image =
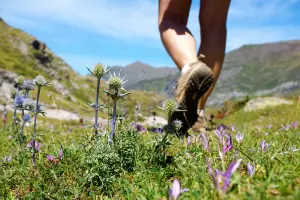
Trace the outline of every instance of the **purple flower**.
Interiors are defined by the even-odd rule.
[[[291,125],[289,124],[285,125],[286,126],[282,125],[282,128],[280,130],[288,131],[289,130]]]
[[[266,126],[268,127],[266,128],[271,129],[272,128],[272,124],[270,124]]]
[[[251,176],[249,177],[253,177],[253,176],[255,172],[255,165],[253,164],[252,166],[251,163],[248,163],[247,167],[249,175]]]
[[[241,143],[243,141],[244,135],[243,133],[239,132],[236,134],[236,139],[238,143]]]
[[[26,124],[26,122],[30,122],[31,119],[29,114],[25,114],[23,118],[23,120]]]
[[[202,133],[200,135],[202,143],[202,148],[207,151],[209,150],[209,142],[206,136],[206,134]]]
[[[141,133],[146,132],[146,128],[142,125],[140,124],[136,124],[136,130],[139,132],[143,132]]]
[[[212,178],[215,186],[218,191],[226,193],[228,191],[230,184],[230,180],[233,174],[239,166],[242,160],[243,159],[240,159],[235,162],[234,160],[232,163],[230,163],[225,173],[223,173],[216,169],[215,172],[216,172],[215,174],[213,170],[211,167],[209,160],[207,162],[208,168],[208,172]]]
[[[219,125],[218,126],[216,130],[214,130],[215,135],[218,137],[218,138],[221,144],[222,144],[223,138],[227,131],[227,127],[225,125],[221,124]]]
[[[17,107],[22,107],[24,103],[25,99],[23,96],[17,96],[15,100],[14,105]]]
[[[155,127],[157,128],[152,128],[151,131],[155,133],[161,133],[159,134],[163,133],[163,128],[159,127]]]
[[[188,136],[187,141],[187,147],[191,145],[192,141],[191,143],[191,136]]]
[[[10,163],[12,159],[12,157],[10,156],[6,156],[3,158],[3,162],[8,163]]]
[[[47,156],[46,157],[49,162],[53,162],[55,159],[55,157],[51,155],[47,154]]]
[[[271,141],[270,143],[266,143],[266,142],[267,141],[263,140],[260,145],[260,146],[263,151],[267,151],[271,144]]]
[[[188,191],[188,189],[181,189],[179,181],[176,178],[173,182],[172,187],[169,191],[169,200],[173,200],[174,198],[174,200],[178,199],[179,195],[184,192]]]
[[[63,151],[64,150],[60,149],[58,154],[58,158],[61,159],[62,159],[62,158],[64,154],[63,155]]]
[[[297,129],[298,127],[298,122],[297,121],[292,123],[294,129]]]
[[[34,150],[39,152],[41,147],[41,143],[36,141],[34,142],[33,140],[31,141],[27,144],[28,149],[29,148],[33,148],[34,149]],[[33,147],[33,143],[35,143],[34,147]]]
[[[230,134],[226,134],[225,137],[227,138],[223,138],[223,147],[222,151],[224,154],[229,151],[232,150],[233,146],[232,143],[232,139]]]

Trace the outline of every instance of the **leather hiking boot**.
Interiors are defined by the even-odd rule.
[[[197,120],[198,116],[197,111],[197,107],[199,99],[203,96],[210,87],[213,82],[213,74],[210,68],[200,60],[190,64],[188,71],[179,78],[177,83],[175,97],[176,95],[176,100],[179,105],[179,109],[184,110],[188,110],[184,112],[174,112],[171,117],[171,121],[177,119],[182,121],[183,125],[180,131],[181,133],[185,134],[189,128],[191,128]]]

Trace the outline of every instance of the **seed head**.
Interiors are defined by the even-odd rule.
[[[19,76],[15,78],[16,85],[17,83],[19,86],[23,84],[24,80],[24,77],[23,76]]]
[[[170,98],[168,99],[163,102],[163,110],[167,111],[168,113],[172,113],[177,110],[177,106],[178,108],[176,101],[173,99]]]
[[[33,111],[34,107],[35,107],[34,103],[31,99],[27,99],[25,100],[23,105],[24,109],[31,111]]]
[[[123,84],[127,82],[128,81],[124,81],[124,77],[122,78],[121,79],[120,73],[120,71],[118,76],[114,73],[113,75],[111,74],[109,79],[107,83],[109,85],[109,89],[113,89],[117,90],[121,89]]]
[[[25,80],[22,86],[20,87],[23,89],[27,91],[34,90],[34,84],[32,80]]]
[[[38,86],[46,86],[47,84],[47,83],[44,77],[40,75],[38,75],[34,80],[34,84]]]
[[[105,70],[105,66],[102,64],[99,63],[95,65],[93,69],[93,74],[98,77],[102,77],[104,74]]]

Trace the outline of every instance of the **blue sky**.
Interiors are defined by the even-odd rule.
[[[77,71],[82,74],[86,73],[86,66],[90,67],[99,62],[109,65],[126,65],[138,60],[157,67],[164,66],[175,66],[163,47],[160,40],[157,26],[158,0],[43,0],[0,0],[0,14],[10,25],[22,29],[46,43],[50,49],[65,60]],[[228,20],[227,52],[246,44],[271,42],[285,40],[300,39],[300,0],[232,0]],[[200,43],[198,19],[199,0],[193,0],[188,26],[193,33],[198,44]]]

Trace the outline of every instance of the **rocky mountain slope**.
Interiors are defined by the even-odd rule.
[[[214,92],[209,100],[209,104],[211,105],[223,103],[225,99],[239,98],[248,95],[258,96],[269,95],[284,95],[300,91],[300,40],[298,41],[285,41],[273,43],[250,45],[245,45],[238,49],[232,51],[227,54],[224,62],[223,69]],[[171,89],[175,84],[179,74],[177,74],[151,80],[141,81],[129,87],[129,88],[136,89],[159,92],[167,95],[171,95]]]
[[[170,75],[173,75],[178,72],[178,68],[162,67],[157,68],[141,62],[137,61],[133,63],[123,67],[119,66],[115,66],[111,68],[116,71],[118,71],[117,72],[121,70],[121,74],[126,74],[126,79],[129,81],[124,85],[128,87],[129,87],[139,82],[140,81],[145,81],[159,78],[163,78]]]
[[[11,94],[14,89],[13,84],[14,77],[18,75],[22,75],[27,79],[32,79],[39,75],[43,75],[47,81],[53,83],[50,87],[43,87],[41,101],[47,109],[59,109],[63,111],[69,111],[81,116],[93,116],[93,110],[86,104],[93,102],[95,97],[96,79],[90,75],[82,76],[77,73],[61,58],[53,53],[47,46],[47,45],[33,36],[29,35],[21,30],[9,26],[4,20],[0,18],[0,100],[0,104],[5,103],[12,104]],[[130,94],[126,101],[119,103],[122,108],[127,105],[129,113],[133,113],[134,106],[138,103],[143,104],[144,108],[153,107],[160,104],[161,100],[160,96],[150,93],[153,98],[151,101],[147,98],[139,98],[150,94],[142,91],[137,91]],[[107,98],[103,91],[100,95],[100,103],[105,103]],[[104,81],[101,84],[101,89],[106,89],[107,87]],[[100,113],[100,115],[107,117],[105,113]],[[33,93],[32,98],[35,98],[35,93]]]

